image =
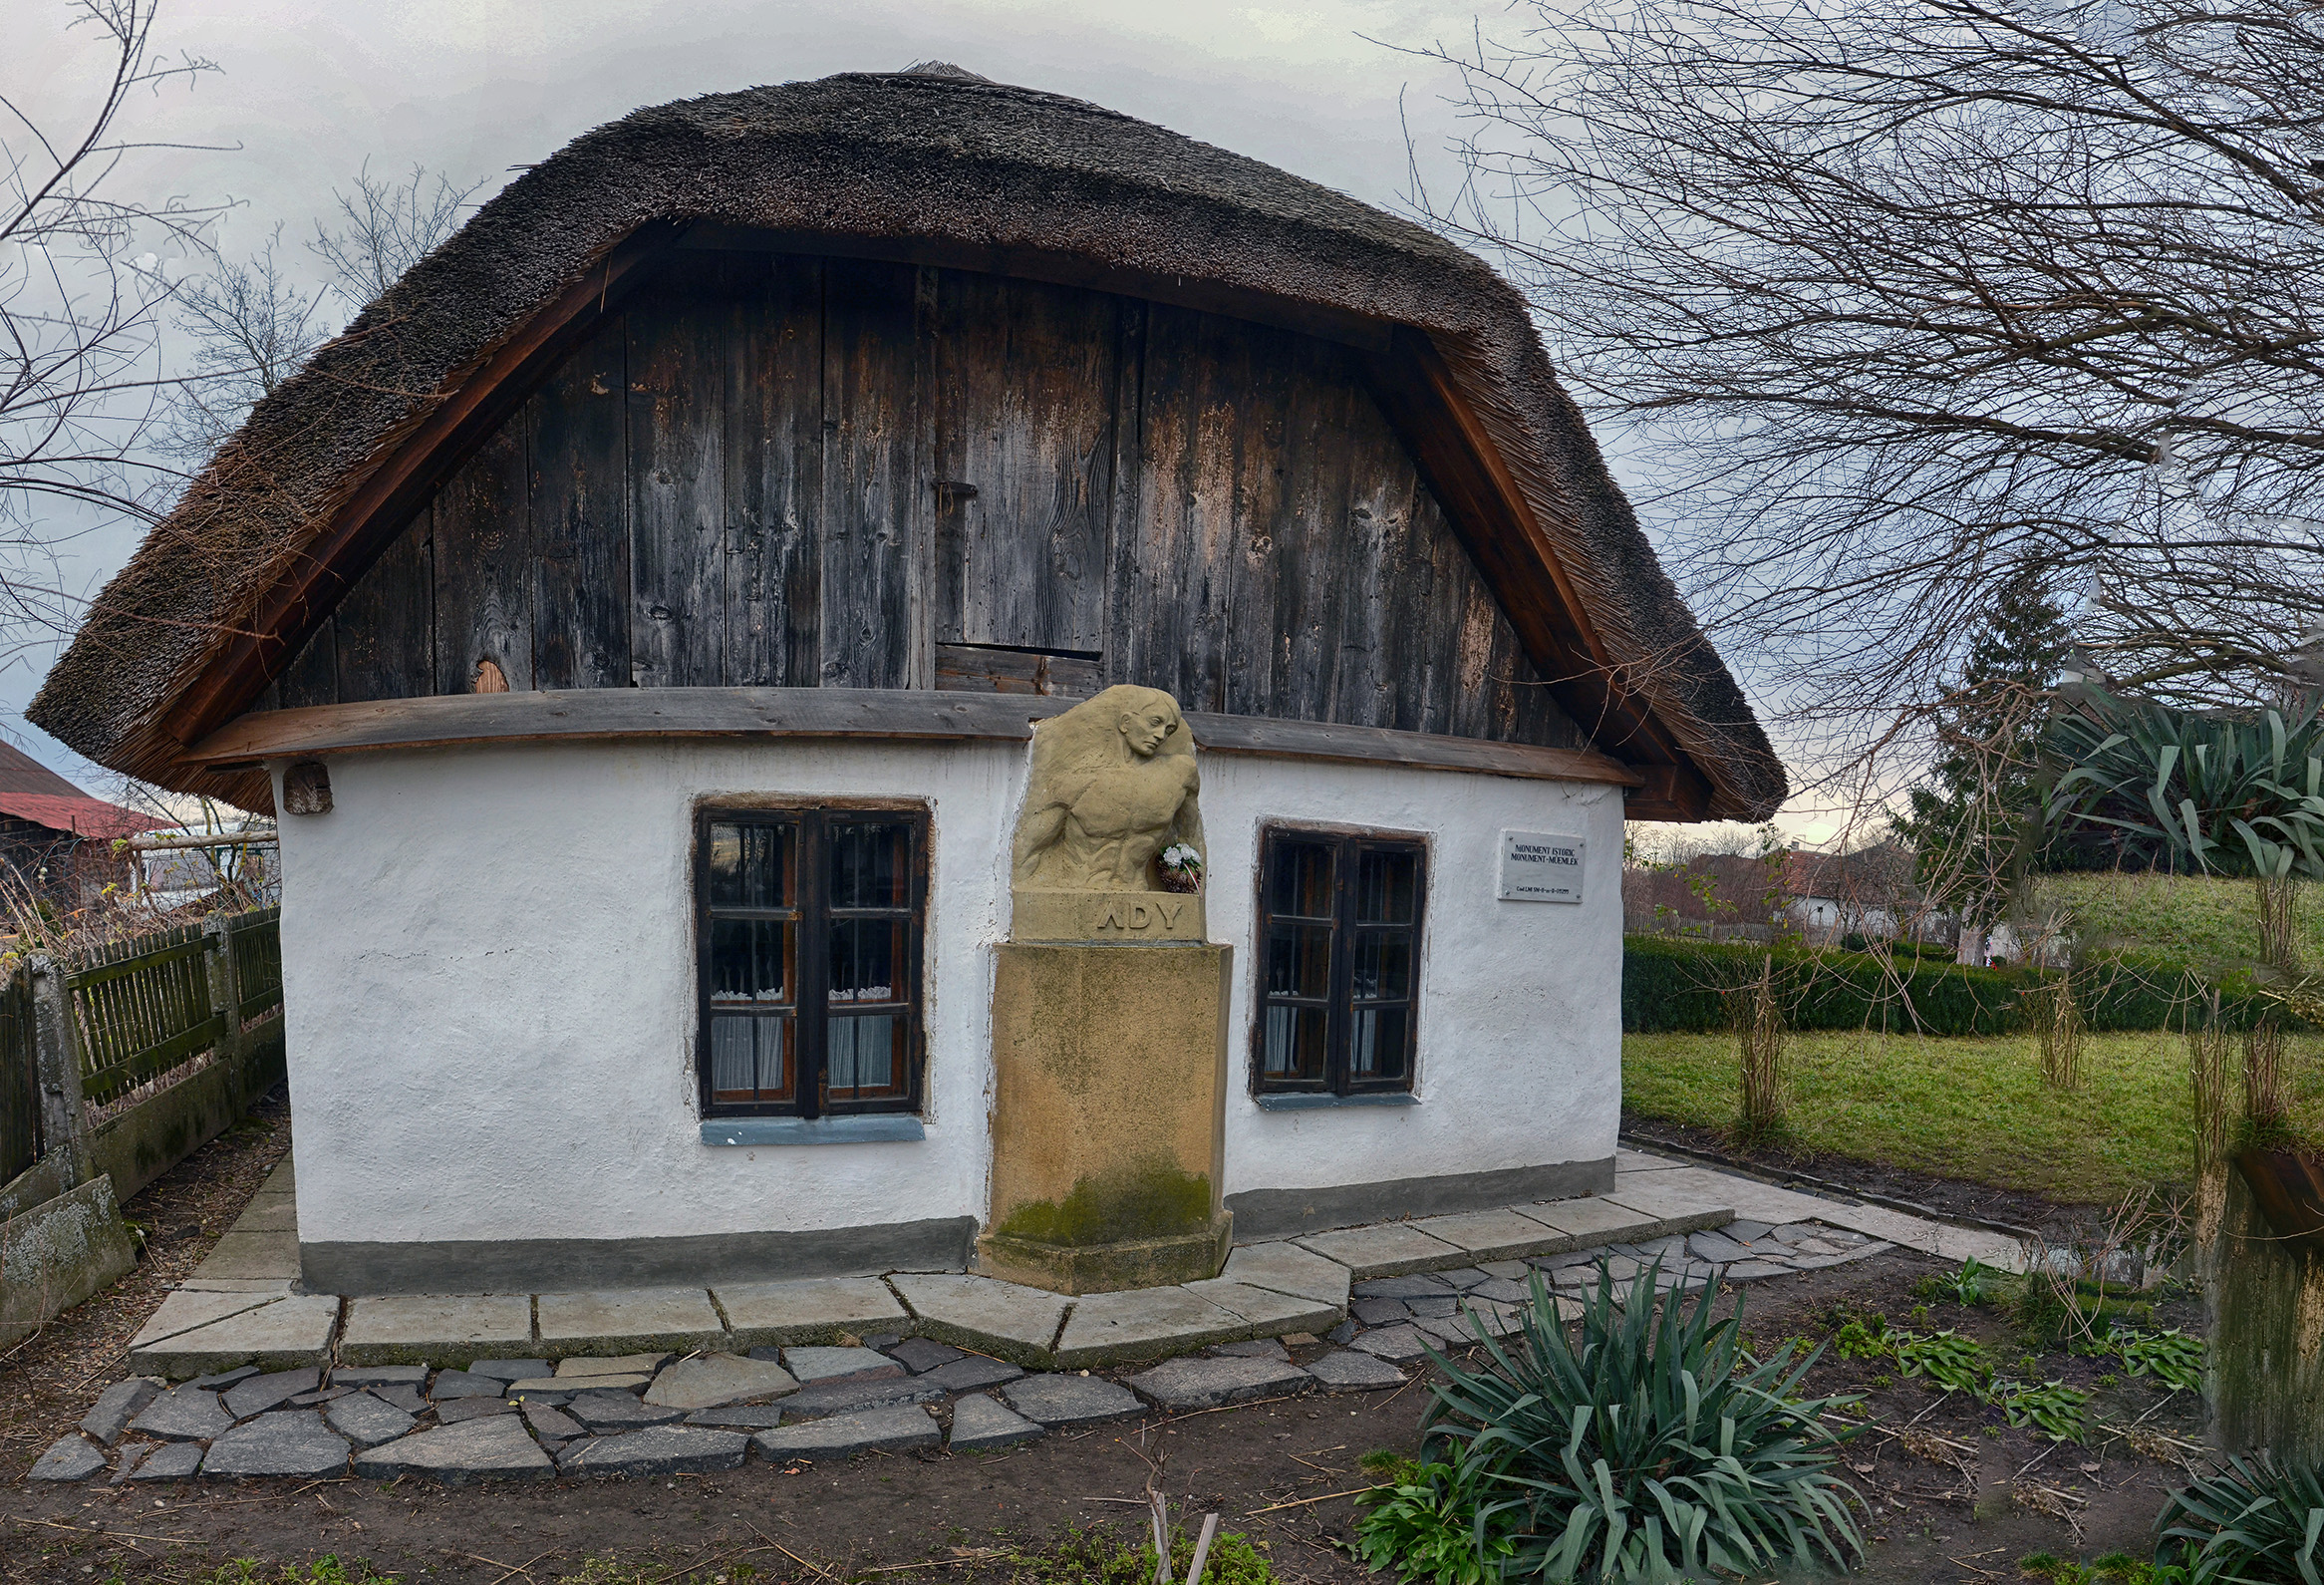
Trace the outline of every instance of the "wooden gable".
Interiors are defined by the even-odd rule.
[[[447,473],[281,671],[263,704],[288,707],[510,689],[752,686],[965,689],[1081,694],[1121,681],[1170,689],[1189,710],[1385,728],[1553,747],[1583,745],[1382,410],[1361,352],[1315,335],[1115,293],[928,265],[757,251],[681,249],[622,301]]]

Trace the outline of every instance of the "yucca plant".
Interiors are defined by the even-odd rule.
[[[2295,877],[2324,878],[2324,696],[2310,696],[2288,715],[2271,707],[2247,719],[2201,715],[2091,689],[2084,709],[2058,713],[2045,733],[2044,754],[2067,767],[2045,795],[2044,818],[2052,828],[2080,824],[2113,827],[2161,847],[2176,863],[2207,873],[2251,875],[2258,883],[2263,957],[2271,964],[2297,972],[2291,903]]]
[[[1451,1448],[1475,1496],[1474,1533],[1507,1541],[1500,1577],[1562,1582],[1659,1582],[1796,1565],[1843,1567],[1864,1554],[1861,1535],[1850,1510],[1861,1498],[1837,1473],[1840,1438],[1821,1418],[1843,1400],[1805,1398],[1801,1388],[1816,1354],[1797,1356],[1792,1343],[1764,1362],[1743,1353],[1737,1316],[1714,1321],[1709,1292],[1657,1304],[1658,1263],[1621,1288],[1604,1268],[1571,1338],[1538,1274],[1514,1338],[1484,1341],[1490,1362],[1474,1372],[1438,1358],[1444,1376],[1427,1417],[1424,1445]]]
[[[2324,1485],[2313,1466],[2279,1464],[2263,1454],[2249,1460],[2237,1457],[2171,1494],[2156,1522],[2164,1549],[2179,1542],[2191,1551],[2191,1585],[2268,1585],[2296,1581],[2303,1585],[2324,1585]]]

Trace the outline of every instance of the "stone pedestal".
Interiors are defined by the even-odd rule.
[[[1230,948],[1163,934],[1200,926],[1200,898],[1131,892],[1087,904],[1100,929],[1117,909],[1126,935],[1135,909],[1145,909],[1152,934],[1096,941],[1016,941],[999,947],[994,1000],[995,1089],[991,1214],[978,1248],[979,1269],[989,1275],[1071,1295],[1176,1283],[1216,1276],[1231,1241],[1231,1216],[1221,1208]],[[1027,906],[1019,895],[1019,927],[1080,918],[1082,903]],[[1162,904],[1185,905],[1163,926]]]

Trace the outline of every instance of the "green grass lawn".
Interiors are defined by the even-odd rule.
[[[2042,1085],[2037,1047],[2030,1037],[1929,1039],[1849,1032],[1794,1034],[1787,1043],[1790,1129],[1801,1147],[2083,1203],[2106,1202],[2153,1183],[2191,1178],[2191,1111],[2184,1043],[2177,1034],[2117,1034],[2090,1037],[2085,1055],[2086,1087],[2077,1094],[2059,1094]],[[1624,1107],[1640,1114],[1718,1130],[1732,1126],[1738,1108],[1737,1048],[1731,1035],[1630,1035],[1623,1038]],[[2302,1049],[2293,1064],[2308,1110],[2317,1109],[2314,1050]]]
[[[2259,954],[2253,881],[2242,879],[2147,874],[2099,873],[2036,876],[2033,885],[2037,907],[2062,907],[2073,915],[2073,928],[2086,947],[2108,945],[2162,953],[2206,964],[2224,965],[2256,961]],[[2324,966],[2324,885],[2302,885],[2298,916],[2308,963]]]

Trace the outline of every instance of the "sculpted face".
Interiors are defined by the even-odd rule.
[[[1165,709],[1156,708],[1140,712],[1126,712],[1120,717],[1119,730],[1134,755],[1141,759],[1150,758],[1177,724],[1177,718]]]

